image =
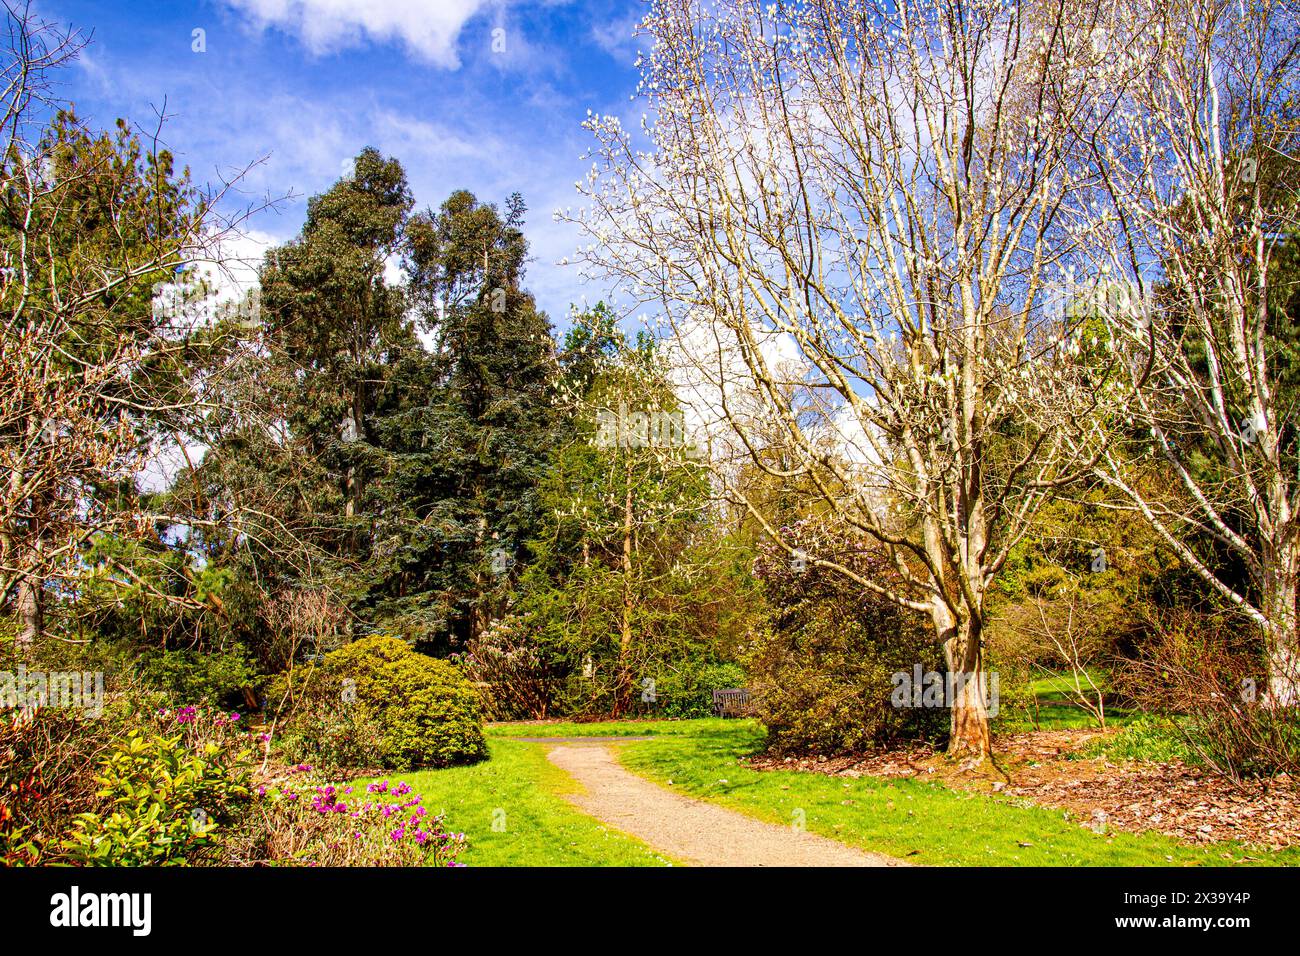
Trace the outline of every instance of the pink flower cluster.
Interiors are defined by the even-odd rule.
[[[316,787],[316,793],[312,801],[312,808],[320,813],[346,813],[349,809],[348,804],[341,800],[336,799],[340,792],[332,785]],[[342,795],[350,795],[352,788],[348,787],[341,791]]]
[[[368,826],[382,820],[387,822],[387,838],[393,845],[408,841],[424,851],[434,850],[436,857],[444,855],[455,856],[464,840],[464,833],[447,833],[442,828],[442,816],[431,816],[418,794],[402,801],[351,800],[353,787],[339,788],[332,784],[316,785],[310,791],[286,784],[269,791],[271,798],[293,802],[310,793],[310,809],[321,816],[344,817],[356,821],[349,829],[354,840],[362,840],[365,832],[357,826]],[[405,797],[413,792],[411,786],[402,780],[394,783],[384,780],[366,785],[366,793],[394,797]],[[258,789],[259,796],[268,796],[268,789],[263,786]],[[295,770],[310,770],[309,765],[300,765]],[[447,865],[460,866],[451,859]]]
[[[189,705],[177,709],[174,715],[175,721],[180,724],[193,724],[197,723],[202,713],[197,705]],[[212,722],[214,726],[233,725],[241,721],[241,715],[235,711],[228,714],[218,713],[213,715]],[[165,720],[172,716],[171,712],[165,708],[159,708],[156,713],[157,718]]]
[[[390,789],[389,781],[385,780],[384,781],[372,783],[367,785],[367,793],[391,793],[392,796],[403,796],[413,791],[405,781],[400,781]]]

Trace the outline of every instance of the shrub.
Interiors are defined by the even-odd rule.
[[[173,714],[161,711],[157,728],[131,728],[100,764],[98,796],[109,802],[102,811],[79,813],[64,846],[70,860],[76,864],[112,866],[166,865],[217,861],[221,845],[217,831],[234,824],[250,795],[251,753],[245,736],[235,730],[239,715],[215,714],[187,706]]]
[[[513,615],[495,622],[476,638],[469,641],[459,661],[466,675],[479,690],[488,713],[495,719],[543,719],[548,717],[564,675],[565,664],[546,648],[528,628],[529,615]]]
[[[757,638],[746,661],[759,717],[767,727],[769,748],[777,752],[829,754],[859,751],[905,739],[940,738],[948,729],[948,712],[942,709],[896,708],[891,704],[894,672],[911,672],[918,662],[925,671],[943,671],[941,656],[933,642],[927,622],[835,572],[808,565],[799,571],[784,552],[769,546],[762,550],[755,566],[772,609],[767,630]],[[809,554],[825,553],[833,547],[842,561],[850,561],[858,572],[884,582],[895,583],[895,573],[881,552],[824,541],[818,551],[808,546]]]
[[[713,662],[705,660],[688,659],[656,679],[656,699],[653,711],[657,716],[683,719],[713,716],[712,691],[719,689],[744,687],[747,679],[744,669],[738,664]]]
[[[319,866],[460,866],[455,860],[465,845],[464,834],[447,832],[442,816],[431,815],[406,783],[390,784],[387,780],[369,784],[364,789],[305,780],[260,787],[251,813],[249,830],[238,853],[239,862]]]
[[[111,742],[107,720],[88,721],[64,709],[42,708],[32,712],[0,712],[0,866],[39,865],[60,854],[59,845],[75,814],[93,803],[99,786],[95,780],[95,770]]]
[[[403,771],[473,762],[488,754],[482,730],[481,703],[475,688],[453,664],[413,652],[403,640],[379,635],[358,640],[326,655],[319,666],[295,670],[297,687],[287,675],[272,688],[272,699],[289,698],[293,703],[285,731],[319,756],[339,747],[333,729],[353,720],[352,727],[374,734],[374,740],[349,740],[345,745],[366,762],[373,753],[384,768]],[[339,717],[336,712],[355,706],[356,718]],[[321,714],[332,709],[337,717],[322,721]]]
[[[1236,629],[1209,615],[1178,610],[1151,621],[1149,640],[1140,657],[1121,670],[1120,679],[1124,691],[1148,712],[1181,715],[1173,724],[1181,733],[1190,759],[1234,779],[1300,773],[1300,708],[1270,705],[1262,691],[1266,686],[1260,642],[1256,635]]]
[[[231,650],[205,652],[196,650],[147,650],[139,655],[139,672],[141,679],[169,694],[177,701],[185,702],[207,700],[215,705],[230,708],[245,706],[249,699],[248,694],[259,684],[260,676],[246,652],[241,646]]]
[[[380,745],[383,731],[370,708],[341,706],[339,700],[325,700],[317,696],[308,696],[299,702],[293,714],[293,718],[278,739],[280,754],[291,763],[310,761],[326,766],[351,769],[381,767],[384,761]]]

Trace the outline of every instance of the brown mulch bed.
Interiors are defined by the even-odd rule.
[[[830,757],[781,757],[762,755],[749,758],[748,765],[757,770],[797,770],[852,777],[917,778],[942,782],[949,787],[1001,795],[1015,800],[1064,810],[1082,825],[1098,831],[1117,830],[1138,833],[1152,829],[1188,843],[1234,841],[1273,849],[1300,845],[1300,788],[1287,776],[1238,784],[1217,774],[1176,761],[1165,763],[1128,762],[1114,763],[1103,758],[1067,758],[1103,734],[1097,731],[1038,731],[1001,737],[995,743],[995,765],[954,761],[928,747],[913,746],[888,752]]]

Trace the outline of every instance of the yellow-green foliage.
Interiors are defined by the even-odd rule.
[[[375,747],[385,768],[402,771],[474,762],[486,756],[479,697],[472,683],[452,664],[412,651],[404,641],[393,637],[378,636],[360,639],[326,655],[311,680],[311,696],[333,697],[343,707],[356,706],[379,735]],[[344,681],[351,679],[348,696],[355,690],[355,701],[343,700]]]
[[[101,788],[97,795],[110,803],[104,812],[80,813],[63,847],[76,864],[108,866],[175,865],[196,862],[196,857],[219,848],[218,829],[229,823],[249,796],[249,752],[232,736],[218,734],[188,741],[182,728],[170,736],[134,728],[116,742],[112,751],[103,759],[97,781]],[[207,714],[199,714],[196,719],[206,721]]]

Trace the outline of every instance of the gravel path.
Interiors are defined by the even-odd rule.
[[[884,855],[857,850],[818,835],[756,820],[734,811],[674,793],[623,768],[607,744],[564,744],[551,748],[547,755],[551,762],[568,772],[585,788],[585,792],[566,797],[582,811],[636,837],[663,854],[698,866],[905,866],[910,864]]]

